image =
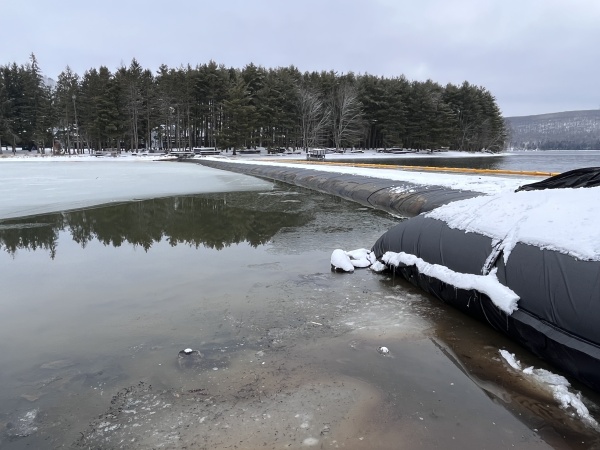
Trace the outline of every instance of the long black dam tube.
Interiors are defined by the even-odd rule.
[[[459,200],[476,197],[483,194],[476,192],[451,189],[439,186],[424,186],[403,182],[357,175],[341,174],[310,169],[247,164],[209,160],[184,159],[181,161],[194,163],[209,167],[283,182],[337,196],[366,206],[385,211],[395,216],[408,217],[414,217],[421,213],[430,211],[442,205]]]

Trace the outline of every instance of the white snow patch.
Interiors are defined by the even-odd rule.
[[[354,267],[359,268],[365,268],[370,266],[375,260],[374,254],[370,250],[363,248],[345,252],[349,258]]]
[[[386,265],[378,261],[375,261],[370,267],[370,269],[377,273],[383,272],[387,268]]]
[[[349,257],[344,250],[340,249],[336,249],[332,252],[331,259],[331,264],[334,268],[342,270],[346,272],[354,272],[354,266],[351,261]]]
[[[341,249],[334,250],[331,256],[331,265],[337,269],[347,272],[353,272],[355,268],[367,268],[378,262],[377,261],[374,253],[367,249],[363,248],[349,251],[345,251]]]
[[[573,393],[569,390],[570,384],[566,378],[543,369],[538,369],[530,367],[521,370],[521,363],[516,359],[515,355],[502,349],[498,351],[502,357],[513,369],[526,375],[534,382],[548,389],[562,408],[577,415],[586,425],[600,432],[600,425],[593,417],[584,403],[580,392]]]
[[[428,263],[422,259],[414,255],[405,253],[386,252],[382,258],[383,262],[389,265],[399,266],[401,264],[408,266],[415,266],[421,274],[432,277],[460,289],[471,290],[475,290],[488,296],[494,304],[501,310],[509,315],[517,309],[517,303],[520,297],[510,289],[499,282],[496,276],[496,269],[494,269],[487,275],[475,275],[456,272],[442,265]]]
[[[510,366],[514,369],[518,371],[522,371],[521,366],[519,361],[515,359],[515,355],[507,352],[508,351],[500,349],[500,353],[501,355]]]
[[[513,192],[490,196],[484,196],[455,202],[439,207],[424,216],[444,221],[452,228],[482,234],[502,243],[501,247],[506,263],[514,246],[519,242],[536,246],[542,249],[552,250],[567,254],[582,260],[600,260],[600,228],[598,224],[600,217],[600,210],[597,200],[600,196],[600,187],[559,189]]]

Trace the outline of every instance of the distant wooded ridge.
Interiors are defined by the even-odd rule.
[[[253,147],[284,148],[336,147],[437,149],[441,147],[471,151],[504,149],[506,135],[505,124],[494,97],[486,88],[469,84],[443,86],[433,81],[409,81],[403,76],[387,78],[370,75],[341,74],[331,71],[301,73],[296,67],[264,68],[250,63],[241,69],[229,68],[211,61],[202,65],[173,68],[162,65],[156,73],[144,68],[134,59],[128,67],[123,66],[113,73],[105,67],[88,69],[81,77],[67,67],[54,83],[47,83],[33,53],[28,63],[20,66],[14,63],[0,67],[0,142],[9,147],[52,147],[56,151],[83,152],[82,148],[93,149],[115,148],[122,149],[159,148],[164,149],[207,146],[233,150]]]
[[[538,115],[509,117],[505,118],[507,125],[509,147],[517,149],[541,149],[545,150],[552,149],[600,149],[600,110],[581,110],[579,111],[569,111]]]

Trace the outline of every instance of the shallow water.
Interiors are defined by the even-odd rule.
[[[0,222],[0,239],[4,294],[0,299],[0,447],[9,449],[70,447],[89,448],[297,448],[307,446],[358,448],[592,448],[600,443],[597,434],[569,412],[560,409],[548,393],[512,372],[499,358],[498,348],[506,348],[525,364],[545,367],[543,363],[486,327],[428,297],[402,281],[364,269],[348,275],[331,272],[329,259],[333,249],[368,247],[396,221],[388,215],[325,195],[280,184],[272,191],[173,197]],[[576,385],[584,394],[592,414],[598,412],[596,395]],[[178,355],[186,346],[202,352],[202,358],[187,359]],[[376,350],[383,344],[391,350],[385,357]]]

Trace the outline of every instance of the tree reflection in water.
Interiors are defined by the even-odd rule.
[[[97,240],[104,244],[118,247],[125,243],[149,250],[155,242],[166,240],[173,246],[180,244],[217,249],[246,241],[254,247],[265,244],[282,228],[303,225],[311,220],[312,215],[307,210],[295,211],[301,204],[277,200],[276,195],[258,195],[254,192],[181,196],[131,202],[82,210],[0,221],[0,246],[13,256],[19,249],[34,250],[47,250],[53,260],[56,256],[59,233],[64,231],[70,234],[73,240],[85,248],[90,241]]]

